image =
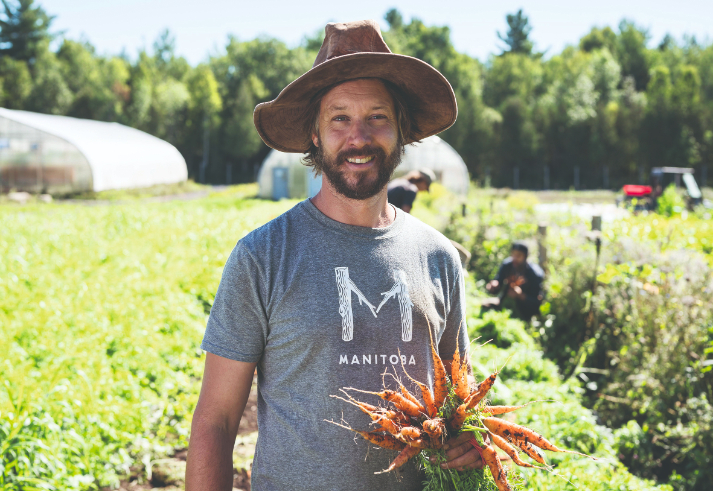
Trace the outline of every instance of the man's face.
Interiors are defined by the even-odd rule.
[[[512,264],[517,268],[518,268],[525,264],[527,257],[524,252],[523,252],[519,250],[512,250],[511,253],[512,260]]]
[[[372,197],[384,189],[400,160],[402,150],[398,136],[398,126],[392,98],[383,83],[376,79],[361,79],[343,83],[332,89],[322,98],[319,117],[319,135],[312,135],[313,142],[318,148],[317,160],[320,168],[337,192],[348,198],[362,200]]]

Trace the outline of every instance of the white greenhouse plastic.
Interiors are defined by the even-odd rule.
[[[30,191],[59,192],[94,191],[143,187],[181,182],[187,180],[187,166],[179,151],[169,143],[141,131],[119,124],[0,108],[0,183],[1,187]]]
[[[435,173],[437,181],[452,192],[462,195],[467,194],[470,180],[466,164],[457,152],[447,143],[437,136],[432,136],[416,144],[407,145],[401,163],[394,173],[394,177],[399,177],[410,171],[425,168],[430,169]],[[315,178],[310,169],[302,164],[304,154],[286,153],[272,150],[263,162],[258,175],[259,196],[266,199],[301,198],[314,196],[321,185],[321,178]]]

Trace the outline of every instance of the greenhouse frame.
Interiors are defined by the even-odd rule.
[[[447,143],[437,136],[431,136],[418,143],[407,145],[401,163],[394,172],[394,178],[402,176],[412,170],[429,169],[435,173],[437,181],[452,192],[461,195],[467,194],[470,180],[466,164],[457,152]],[[265,159],[258,174],[259,196],[266,199],[299,198],[312,197],[317,194],[321,186],[321,177],[316,177],[311,169],[302,163],[304,154],[285,153],[273,149]]]
[[[141,131],[119,124],[0,108],[0,187],[5,191],[12,190],[51,193],[71,193],[145,187],[160,184],[170,184],[187,180],[187,166],[179,151],[169,143]]]

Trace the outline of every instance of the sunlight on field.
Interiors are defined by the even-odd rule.
[[[12,489],[20,481],[64,489],[88,489],[115,485],[128,478],[180,486],[185,463],[170,454],[186,447],[192,411],[197,400],[204,358],[199,345],[227,255],[242,236],[293,206],[297,201],[274,202],[254,199],[254,184],[213,190],[190,187],[208,195],[192,201],[151,202],[162,189],[94,197],[93,204],[0,204],[0,221],[7,232],[0,237],[0,349],[5,354],[0,365],[0,443],[6,464],[0,476],[0,489]],[[520,403],[535,399],[554,399],[555,403],[532,405],[517,415],[518,421],[551,436],[563,446],[605,458],[598,463],[577,457],[554,455],[558,475],[523,470],[528,489],[571,490],[568,480],[584,489],[667,490],[633,476],[617,458],[623,433],[602,426],[602,414],[617,419],[610,407],[596,415],[591,411],[593,394],[573,375],[580,351],[563,344],[586,311],[593,246],[586,240],[587,220],[575,213],[537,213],[537,194],[476,189],[470,194],[464,218],[460,200],[436,185],[431,195],[420,193],[413,214],[463,243],[473,253],[468,284],[469,334],[495,340],[473,354],[474,370],[480,375],[513,354],[493,393],[493,404]],[[646,240],[647,258],[677,257],[678,251],[689,250],[681,264],[705,264],[713,259],[711,222],[691,213],[672,217],[638,215],[606,223],[603,263],[599,266],[601,288],[595,300],[606,308],[626,285],[644,285],[633,320],[601,318],[602,325],[613,322],[624,331],[645,321],[646,296],[655,288],[674,288],[677,276],[661,277],[656,285],[644,284],[657,268],[628,266],[633,253],[620,247]],[[478,314],[483,279],[492,274],[514,238],[532,239],[541,220],[547,220],[551,231],[546,244],[550,248],[549,295],[544,307],[547,321],[529,327],[505,313]],[[705,309],[692,311],[690,321],[678,322],[679,300],[663,299],[651,316],[672,315],[667,333],[702,321]],[[236,470],[250,466],[256,435],[252,426],[240,437],[234,453]],[[660,375],[640,373],[638,364],[625,365],[626,355],[622,348],[620,372],[636,377]]]
[[[99,206],[58,205],[0,206],[0,219],[4,232],[0,239],[0,349],[4,354],[0,370],[0,431],[27,445],[13,449],[22,457],[15,465],[17,474],[44,479],[62,489],[80,488],[97,478],[99,486],[111,484],[136,461],[171,448],[186,446],[191,412],[196,401],[203,364],[200,344],[207,316],[226,259],[237,240],[256,227],[290,208],[295,202],[275,203],[249,199],[234,199],[235,189],[199,201]]]

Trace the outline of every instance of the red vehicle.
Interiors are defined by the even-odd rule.
[[[679,188],[684,188],[686,193],[687,208],[691,209],[695,206],[702,203],[702,194],[693,176],[694,170],[690,168],[666,167],[659,167],[651,169],[651,186],[630,184],[622,186],[624,195],[619,201],[633,207],[634,211],[651,210],[655,210],[657,200],[663,193],[666,187],[672,184]]]

